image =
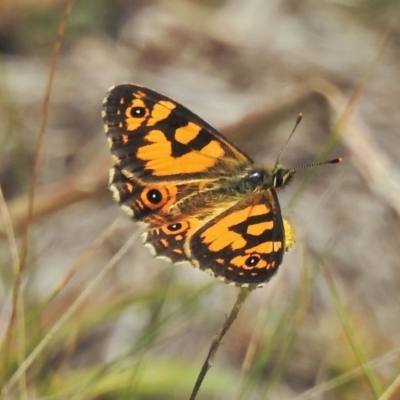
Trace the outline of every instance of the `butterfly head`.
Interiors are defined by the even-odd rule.
[[[245,179],[241,182],[245,191],[264,190],[274,188],[278,188],[283,186],[290,182],[295,172],[295,169],[284,169],[278,164],[272,169],[263,166],[255,167],[246,173]]]

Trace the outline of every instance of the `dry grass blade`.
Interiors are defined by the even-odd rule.
[[[100,2],[66,0],[47,3],[0,1],[0,150],[0,337],[0,398],[134,399],[139,398],[196,399],[337,399],[370,398],[392,400],[399,396],[400,321],[395,310],[399,300],[398,262],[400,246],[398,225],[400,181],[400,150],[395,143],[400,119],[396,100],[400,97],[398,23],[382,37],[383,31],[399,13],[396,3],[367,5],[357,2],[345,7],[339,2],[291,2],[288,7],[278,7],[258,0],[221,2]],[[281,161],[288,167],[325,159],[328,151],[345,159],[341,167],[301,171],[289,189],[278,193],[283,215],[292,220],[299,241],[274,282],[250,296],[184,266],[174,267],[153,260],[138,242],[97,286],[98,271],[110,268],[130,229],[128,220],[111,233],[116,209],[107,190],[106,169],[112,163],[101,127],[100,102],[107,87],[127,81],[149,86],[179,100],[217,128],[248,155],[262,164],[274,162],[296,115],[301,111],[306,117]],[[320,267],[329,258],[328,268],[340,293],[330,293]],[[247,298],[242,309],[235,304],[238,294]],[[207,343],[199,359],[198,343]]]
[[[360,80],[359,84],[355,87],[349,99],[344,96],[337,87],[328,82],[324,81],[316,85],[316,91],[320,92],[325,98],[333,111],[337,121],[336,128],[333,132],[334,136],[339,135],[342,142],[349,150],[350,153],[353,157],[354,163],[360,175],[364,177],[371,190],[389,206],[398,215],[400,215],[400,204],[398,194],[400,191],[400,173],[374,139],[369,131],[354,114],[355,107],[364,87],[371,77],[372,73],[375,69],[378,62],[382,57],[384,51],[388,43],[392,29],[390,26],[383,36],[375,56],[368,66]],[[343,130],[345,126],[348,133],[344,134]]]
[[[379,398],[379,400],[388,400],[395,399],[396,393],[398,393],[398,389],[400,388],[400,374]]]
[[[246,115],[242,119],[235,123],[221,128],[221,131],[234,142],[240,142],[243,138],[243,132],[252,137],[253,141],[264,136],[267,129],[273,127],[278,124],[287,117],[298,114],[299,110],[314,102],[317,95],[312,89],[312,86],[308,80],[307,82],[294,86],[288,95],[287,92],[284,97],[276,99],[273,105],[265,103],[257,108],[257,110]]]
[[[363,367],[358,367],[328,381],[320,384],[308,390],[297,396],[293,400],[306,400],[314,398],[321,398],[322,395],[340,387],[341,386],[363,375]],[[380,357],[369,362],[369,366],[376,369],[386,365],[395,361],[400,353],[400,347]],[[397,378],[379,399],[380,400],[387,400],[391,397],[383,397],[388,396],[393,393],[392,391],[399,383]]]
[[[50,98],[56,71],[57,61],[60,53],[62,40],[64,35],[68,19],[74,3],[74,0],[69,0],[66,4],[64,11],[58,30],[54,46],[50,63],[49,75],[42,104],[41,120],[38,135],[36,139],[36,151],[32,173],[28,198],[29,199],[27,217],[20,259],[21,266],[20,267],[22,271],[26,259],[29,240],[29,231],[31,224],[33,213],[38,175],[39,168],[41,164],[43,147],[44,142],[49,111]]]
[[[38,344],[32,352],[19,367],[14,374],[6,384],[3,389],[3,393],[9,390],[17,383],[20,378],[32,364],[44,348],[61,328],[73,315],[79,307],[92,293],[99,284],[106,276],[110,270],[116,266],[121,259],[129,250],[138,238],[139,234],[138,232],[131,236],[113,257],[93,279],[80,294],[69,308],[52,327]]]
[[[30,223],[80,201],[96,198],[101,194],[106,192],[107,180],[104,174],[99,174],[98,172],[104,164],[104,160],[97,160],[83,171],[79,171],[74,175],[41,189],[39,193],[35,197],[35,203],[32,211]],[[14,231],[17,234],[21,232],[27,223],[27,218],[26,209],[27,199],[25,195],[8,204],[8,208]],[[0,228],[0,236],[6,236],[5,225]]]
[[[23,310],[23,305],[21,302],[21,290],[22,274],[26,260],[29,244],[29,234],[33,213],[38,173],[41,162],[49,109],[50,97],[55,75],[57,62],[60,52],[62,39],[64,35],[68,19],[73,6],[74,0],[70,0],[66,4],[57,33],[57,37],[54,44],[47,83],[42,106],[41,121],[38,134],[36,139],[35,156],[32,172],[28,197],[28,205],[26,221],[22,243],[19,258],[19,264],[15,274],[14,285],[12,295],[12,303],[11,314],[7,326],[3,346],[4,371],[7,370],[9,355],[9,351],[14,329],[16,319],[18,315],[18,310]],[[25,382],[23,378],[23,374],[20,374],[21,379],[22,390],[24,390]],[[25,342],[24,334],[22,333],[21,343]],[[7,390],[4,386],[1,393],[5,394]]]
[[[353,162],[359,173],[362,176],[372,192],[400,216],[400,203],[398,194],[400,193],[400,173],[394,163],[390,160],[385,151],[381,148],[367,128],[356,116],[352,116],[347,123],[346,134],[341,134],[341,141],[348,149],[353,159]],[[346,99],[337,88],[327,82],[319,86],[323,88],[321,91],[331,107],[332,111],[335,116],[339,116],[347,103]]]
[[[324,269],[324,274],[328,287],[343,328],[351,346],[359,362],[373,394],[378,399],[383,392],[383,390],[380,383],[368,360],[363,347],[358,338],[353,325],[347,313],[334,279],[328,269]]]
[[[18,270],[20,263],[19,258],[18,249],[9,212],[4,198],[2,190],[0,186],[0,214],[2,217],[4,229],[8,240],[11,256],[13,267],[13,271],[16,277]],[[2,365],[1,370],[2,372],[0,378],[0,387],[3,387],[3,383],[5,382],[9,356],[9,350],[6,346],[2,346],[0,354],[1,354]],[[6,337],[11,336],[11,331],[6,332]],[[8,327],[9,330],[11,328],[11,324]]]

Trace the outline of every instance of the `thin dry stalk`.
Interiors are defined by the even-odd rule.
[[[29,235],[33,212],[38,173],[41,162],[49,109],[50,97],[53,85],[57,62],[60,52],[62,39],[64,35],[68,19],[75,0],[69,0],[66,4],[54,44],[50,65],[49,75],[45,91],[42,107],[41,122],[36,141],[36,153],[32,173],[28,198],[29,198],[25,228],[20,252],[18,269],[15,272],[12,299],[11,314],[6,329],[3,344],[2,360],[3,358],[4,371],[7,371],[8,362],[10,357],[11,344],[16,318],[18,313],[18,309],[23,309],[21,294],[21,287],[22,275],[26,261],[29,244]],[[6,396],[6,390],[0,381],[2,388],[1,395]],[[25,342],[23,337],[21,342]],[[19,378],[24,379],[22,375]]]
[[[132,246],[136,241],[139,235],[139,231],[130,237],[120,249],[104,267],[99,272],[78,296],[74,302],[49,330],[43,338],[25,360],[19,367],[14,374],[6,384],[3,389],[4,392],[11,390],[21,377],[33,363],[43,350],[66,323],[93,292],[96,287],[102,282],[107,275],[109,271],[113,269],[120,261],[125,254],[132,248]]]
[[[237,317],[239,312],[248,296],[249,296],[253,289],[245,288],[241,288],[238,294],[238,296],[234,305],[219,334],[215,336],[212,342],[207,356],[204,362],[197,379],[191,395],[189,400],[195,400],[199,391],[203,381],[209,369],[211,368],[213,359],[216,353],[223,338]]]
[[[103,168],[106,161],[98,159],[89,166],[85,171],[81,171],[58,182],[49,185],[41,189],[39,193],[35,196],[35,202],[30,219],[30,224],[44,217],[75,203],[86,200],[99,197],[99,195],[106,193],[107,183],[107,176],[97,172]],[[8,208],[14,231],[17,236],[23,230],[27,223],[26,205],[28,200],[24,194],[8,204]],[[0,229],[0,237],[7,235],[3,226]]]

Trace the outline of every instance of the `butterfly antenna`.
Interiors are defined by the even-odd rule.
[[[275,166],[275,170],[278,165],[279,165],[280,161],[285,149],[292,137],[297,128],[300,123],[302,119],[303,115],[302,113],[299,113],[297,117],[296,121],[291,133],[290,134],[283,146],[277,160]]]
[[[327,164],[334,164],[342,162],[342,158],[337,158],[329,160],[320,162],[312,163],[290,169],[290,171],[296,171],[301,169],[310,168]]]
[[[314,167],[323,165],[328,164],[334,164],[342,162],[342,158],[337,158],[329,160],[320,162],[312,163],[297,167],[289,169],[289,171],[296,171],[302,169]],[[291,139],[302,119],[303,115],[302,113],[299,113],[292,131],[284,144],[278,158],[274,169],[277,169],[278,166],[283,153],[286,147]]]

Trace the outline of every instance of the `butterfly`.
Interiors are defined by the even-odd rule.
[[[284,253],[294,241],[294,231],[282,217],[279,203],[275,189],[288,184],[295,173],[295,169],[284,169],[278,163],[272,168],[257,164],[210,125],[182,105],[151,89],[131,84],[122,84],[111,88],[104,99],[102,115],[106,134],[114,165],[110,171],[109,186],[115,200],[133,220],[144,222],[147,230],[143,236],[145,245],[150,248],[155,256],[176,263],[187,262],[232,285],[252,288],[261,286],[273,276],[282,262]]]

